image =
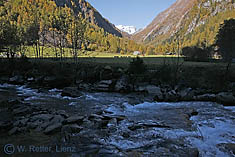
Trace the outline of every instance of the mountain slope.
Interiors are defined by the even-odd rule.
[[[151,24],[141,31],[135,34],[132,38],[139,42],[143,42],[152,44],[157,45],[162,43],[165,41],[171,41],[177,38],[176,33],[178,34],[177,36],[181,36],[182,40],[185,41],[186,45],[191,45],[195,44],[204,40],[209,40],[208,43],[211,44],[213,43],[215,35],[218,30],[219,25],[224,19],[231,18],[235,17],[235,4],[233,0],[177,0],[173,5],[163,12],[158,15],[152,22]],[[199,41],[192,41],[194,40],[201,40]]]
[[[174,33],[174,31],[176,31],[180,24],[182,20],[187,13],[192,7],[194,3],[197,0],[177,0],[171,7],[164,11],[159,14],[147,27],[132,37],[138,41],[147,41],[158,36],[162,36],[164,34],[165,36],[169,36],[170,33]]]
[[[62,6],[62,7],[66,5],[67,6],[74,9],[77,13],[78,12],[82,13],[83,17],[87,19],[90,23],[94,24],[102,28],[107,32],[115,35],[120,37],[122,36],[119,30],[117,29],[116,29],[115,25],[111,24],[107,19],[103,18],[101,14],[92,6],[87,2],[84,0],[54,0],[57,6]]]

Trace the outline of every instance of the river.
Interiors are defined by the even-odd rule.
[[[144,156],[185,156],[196,148],[201,156],[205,157],[212,156],[235,156],[234,150],[228,149],[227,145],[235,145],[235,107],[224,107],[223,105],[212,102],[193,102],[163,103],[153,102],[147,97],[141,95],[135,94],[103,93],[82,92],[81,96],[76,98],[61,96],[62,90],[56,89],[34,89],[24,86],[5,84],[0,85],[0,92],[1,98],[10,99],[18,98],[23,102],[29,103],[35,105],[42,105],[46,106],[50,105],[55,108],[63,109],[74,114],[86,116],[90,115],[94,113],[99,113],[103,116],[111,116],[116,119],[109,121],[106,128],[96,129],[100,127],[93,127],[90,123],[84,124],[84,129],[78,134],[74,134],[74,139],[78,140],[78,136],[85,139],[77,141],[79,146],[78,151],[71,156],[75,157],[85,155],[99,147],[99,152],[113,156],[130,156],[130,153],[139,153]],[[84,142],[83,141],[88,138],[93,140]]]

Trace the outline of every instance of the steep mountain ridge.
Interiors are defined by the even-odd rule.
[[[235,6],[235,2],[232,0],[178,0],[166,10],[159,14],[146,28],[139,32],[133,35],[132,39],[133,39],[139,42],[143,42],[152,44],[157,45],[166,41],[170,41],[176,38],[176,33],[182,37],[184,41],[195,39],[197,34],[197,38],[215,38],[215,33],[218,29],[219,25],[224,19],[228,18],[235,17],[234,10]],[[185,45],[189,45],[196,44],[191,42]],[[213,42],[211,39],[210,44]]]
[[[143,41],[150,40],[155,37],[160,35],[164,35],[166,36],[170,34],[170,33],[174,33],[179,27],[183,19],[192,7],[194,3],[197,0],[177,0],[173,5],[166,10],[157,15],[157,17],[144,29],[138,33],[133,36],[137,41]]]
[[[107,32],[120,37],[122,36],[121,32],[111,23],[106,19],[102,17],[102,15],[89,3],[84,0],[54,0],[57,6],[61,6],[62,7],[66,5],[67,6],[74,9],[77,13],[78,12],[82,13],[83,17],[87,19],[90,23],[94,24],[102,28]]]

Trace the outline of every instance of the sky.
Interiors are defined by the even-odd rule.
[[[112,23],[116,25],[134,26],[138,29],[143,28],[152,22],[152,21],[158,14],[166,9],[172,5],[176,0],[87,0],[92,6],[98,10],[101,15],[107,19]]]

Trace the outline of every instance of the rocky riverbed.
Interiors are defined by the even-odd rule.
[[[1,148],[10,143],[15,146],[22,145],[28,147],[33,145],[37,146],[52,147],[51,152],[31,152],[27,149],[23,153],[16,149],[14,153],[17,156],[33,156],[71,156],[75,157],[80,156],[184,156],[235,156],[235,108],[231,106],[229,107],[224,106],[217,102],[221,100],[220,93],[212,95],[194,91],[192,95],[188,94],[184,95],[178,91],[188,90],[186,89],[181,90],[177,89],[163,90],[168,89],[154,86],[139,86],[136,93],[125,94],[108,92],[89,92],[80,88],[85,88],[85,84],[80,84],[79,90],[77,87],[69,87],[62,89],[56,89],[34,88],[24,85],[0,84],[0,116]],[[159,102],[162,101],[167,101],[167,93],[171,93],[179,102]],[[187,97],[193,97],[193,101],[186,101]],[[0,155],[6,155],[2,148]],[[190,93],[191,89],[189,91],[184,93]]]

